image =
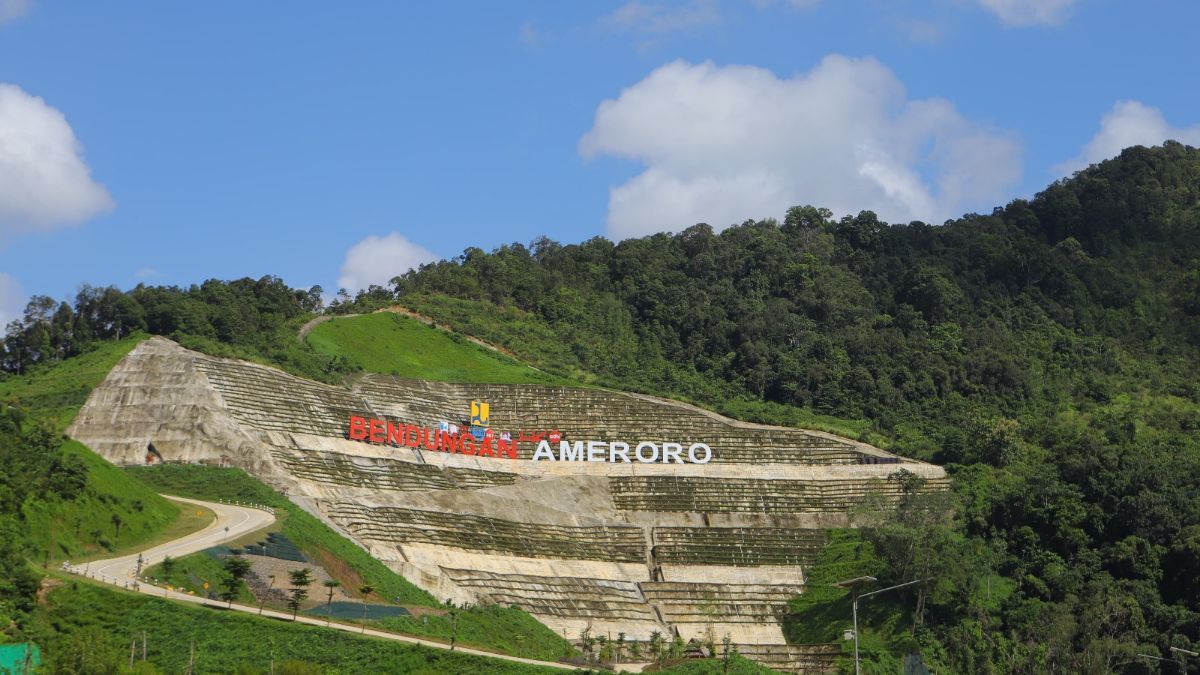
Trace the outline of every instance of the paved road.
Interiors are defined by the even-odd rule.
[[[259,509],[227,504],[207,502],[164,495],[170,499],[211,509],[217,516],[216,521],[200,531],[141,552],[144,568],[162,561],[165,556],[179,557],[220,544],[265,527],[276,520],[272,513]],[[71,566],[67,570],[149,595],[225,609],[226,604],[137,581],[134,574],[139,554],[135,553],[117,558],[92,562],[85,566]],[[450,649],[448,644],[352,625],[301,615],[296,618],[296,622],[350,632],[439,649]],[[454,650],[463,653],[564,670],[575,670],[574,666],[512,656],[458,646]],[[292,614],[233,603],[230,610],[290,620]],[[625,672],[641,672],[642,664],[619,664],[618,669]]]
[[[175,501],[210,509],[217,515],[216,520],[200,531],[144,551],[117,558],[92,562],[85,566],[89,576],[120,585],[130,584],[134,581],[139,555],[142,559],[144,569],[161,562],[167,556],[177,558],[194,553],[266,527],[275,521],[274,514],[265,510],[228,504],[206,502],[178,497],[168,497]]]

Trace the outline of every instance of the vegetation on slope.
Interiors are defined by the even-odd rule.
[[[51,360],[26,368],[20,374],[0,375],[0,401],[18,406],[26,412],[29,421],[48,421],[56,431],[62,431],[68,426],[87,399],[92,389],[102,381],[116,364],[144,338],[146,334],[133,334],[116,341],[100,341],[90,345],[88,350],[72,358]]]
[[[0,404],[0,640],[21,637],[34,604],[40,573],[34,568],[66,558],[75,560],[147,543],[178,518],[179,508],[72,441],[62,441],[48,421],[37,424],[26,422],[21,409]]]
[[[278,673],[281,662],[298,661],[316,666],[311,672],[350,673],[474,673],[483,674],[553,672],[549,669],[367,637],[340,631],[171,602],[70,579],[51,593],[34,632],[38,642],[47,646],[49,672],[116,673],[129,661],[131,640],[138,639],[135,658],[141,657],[141,635],[145,634],[148,661],[160,672],[185,672],[191,659],[191,672],[271,672],[272,664]]]
[[[1200,642],[1200,390],[1195,379],[1200,346],[1200,151],[1173,143],[1157,149],[1133,148],[1023,201],[940,225],[883,223],[870,211],[838,219],[814,206],[792,208],[783,222],[749,222],[717,232],[706,225],[616,244],[600,238],[567,247],[546,239],[487,252],[476,249],[334,303],[333,313],[361,312],[399,303],[507,348],[525,362],[558,375],[680,397],[721,409],[742,409],[765,421],[795,418],[792,407],[851,421],[850,428],[889,437],[897,451],[948,465],[955,479],[956,520],[949,530],[939,524],[906,526],[902,535],[921,542],[927,558],[916,562],[965,579],[1003,579],[1011,588],[994,613],[975,595],[916,588],[897,591],[888,601],[911,612],[910,634],[925,658],[955,672],[1132,671],[1137,652],[1164,654],[1170,646],[1196,649]],[[296,291],[270,277],[180,288],[85,289],[71,306],[35,298],[24,318],[8,328],[0,368],[17,375],[138,330],[175,337],[188,345],[245,354],[327,382],[352,369],[345,359],[318,354],[286,331],[319,309],[319,293]],[[880,538],[881,584],[912,578],[912,562]]]
[[[308,344],[318,353],[333,359],[341,359],[351,367],[371,372],[438,381],[494,383],[562,383],[561,379],[527,367],[509,357],[471,342],[459,334],[446,332],[397,313],[380,312],[327,321],[315,326],[306,338]]]
[[[402,605],[445,609],[437,600],[388,568],[365,551],[283,496],[239,469],[189,465],[167,464],[147,467],[130,467],[125,470],[156,490],[198,499],[248,501],[274,506],[280,518],[277,527],[311,559],[317,562],[352,592],[364,584],[372,585],[378,597]],[[572,651],[565,638],[552,631],[525,612],[515,608],[475,606],[457,610],[454,618],[444,611],[423,612],[413,616],[378,620],[382,628],[447,641],[456,635],[458,643],[531,658],[557,660]]]
[[[788,418],[791,406],[868,424],[900,453],[947,464],[955,480],[957,521],[944,536],[913,529],[942,571],[1011,587],[993,613],[978,594],[902,588],[887,601],[912,613],[908,631],[926,659],[955,672],[1133,671],[1137,654],[1200,646],[1200,435],[1200,388],[1195,380],[1200,353],[1200,151],[1172,143],[1158,149],[1133,148],[1027,200],[939,225],[882,223],[870,211],[838,219],[818,207],[796,207],[781,222],[749,222],[717,232],[705,225],[615,244],[601,238],[566,247],[546,239],[465,254],[412,272],[335,309],[350,312],[396,302],[512,350],[520,358],[551,373],[593,372],[601,382],[682,397],[721,409],[747,399],[759,419]],[[901,557],[886,555],[880,585],[913,578]]]

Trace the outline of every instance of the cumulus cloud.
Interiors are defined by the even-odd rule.
[[[341,270],[338,285],[352,292],[366,288],[373,284],[385,286],[391,279],[423,264],[438,259],[433,253],[395,232],[382,237],[372,235],[357,243],[347,251]]]
[[[1021,27],[1037,25],[1057,25],[1063,21],[1077,0],[978,0],[980,5],[997,16],[1006,26]]]
[[[879,61],[830,55],[810,72],[783,79],[763,68],[675,62],[662,66],[612,100],[600,103],[593,127],[579,142],[583,156],[608,155],[643,162],[645,171],[609,192],[608,233],[616,239],[681,229],[702,221],[719,228],[748,218],[781,217],[788,206],[806,203],[827,207],[844,214],[869,208],[890,221],[920,220],[939,222],[973,206],[989,206],[1004,198],[1020,174],[1020,147],[1012,138],[966,119],[944,99],[908,100],[902,83]]]
[[[24,297],[19,283],[9,274],[0,271],[0,336],[4,335],[9,322],[20,317],[23,311]]]
[[[15,85],[0,83],[0,239],[9,232],[30,229],[47,229],[80,222],[112,208],[113,202],[105,188],[92,180],[89,168],[82,158],[82,147],[62,113],[38,97],[30,95]]]
[[[1125,148],[1137,145],[1148,146],[1158,145],[1168,140],[1174,140],[1189,145],[1200,146],[1200,124],[1189,127],[1175,127],[1169,124],[1159,110],[1134,100],[1118,101],[1101,119],[1099,131],[1084,147],[1080,155],[1053,168],[1060,175],[1068,175],[1087,166],[1116,156]]]
[[[28,12],[30,5],[29,0],[0,0],[0,25],[13,21],[23,16]]]
[[[639,0],[631,0],[603,18],[602,22],[613,29],[646,37],[658,36],[674,32],[692,30],[714,24],[720,21],[716,0],[689,0],[681,4],[674,4],[666,2],[643,2]]]

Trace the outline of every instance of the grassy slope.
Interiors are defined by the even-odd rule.
[[[14,403],[27,412],[32,420],[50,420],[59,431],[66,428],[85,402],[92,389],[100,383],[117,362],[147,336],[139,334],[118,341],[101,343],[93,350],[66,360],[35,368],[26,374],[10,376],[0,380],[0,400]]]
[[[65,453],[83,463],[88,472],[88,487],[78,499],[65,501],[51,497],[32,501],[24,510],[33,548],[43,554],[49,550],[53,559],[79,559],[144,543],[175,521],[180,514],[179,508],[138,482],[129,480],[125,474],[75,441],[65,441],[63,448]],[[94,387],[100,383],[116,363],[146,337],[138,335],[118,341],[99,344],[94,350],[60,362],[51,363],[19,376],[12,376],[0,381],[0,399],[17,405],[28,414],[28,423],[49,423],[59,432],[68,426]],[[122,520],[119,540],[113,515]]]
[[[538,673],[559,671],[410,645],[315,627],[180,604],[120,591],[70,579],[51,594],[40,618],[38,642],[47,645],[57,664],[67,672],[116,672],[120,663],[127,663],[131,636],[147,635],[149,661],[165,672],[183,672],[188,663],[189,648],[194,640],[194,672],[233,672],[244,666],[267,671],[273,657],[277,669],[281,661],[298,660],[320,665],[324,673],[473,673],[480,675],[499,673]],[[85,653],[89,663],[79,662]]]
[[[183,592],[190,592],[201,597],[217,597],[223,589],[221,582],[225,575],[222,561],[216,557],[205,552],[201,552],[174,559],[170,574],[164,574],[162,563],[152,566],[144,572],[146,576]],[[240,582],[235,602],[257,606],[257,602],[244,582]],[[208,590],[203,587],[205,583],[209,584]]]
[[[565,383],[562,379],[525,366],[509,357],[477,345],[456,334],[433,328],[408,317],[393,313],[380,313],[335,319],[317,325],[307,336],[307,342],[318,353],[332,357],[342,356],[365,371],[440,381],[494,383]]]
[[[194,465],[161,465],[152,467],[131,467],[125,470],[157,489],[177,495],[203,499],[226,499],[257,502],[275,506],[282,515],[280,530],[312,559],[316,560],[352,592],[365,582],[375,587],[377,596],[390,601],[399,598],[399,604],[439,607],[437,600],[389,569],[383,564],[275,491],[239,469],[207,467]],[[526,613],[513,608],[477,607],[462,612],[459,617],[459,643],[529,657],[551,660],[561,658],[568,649],[566,641]],[[436,615],[383,620],[381,624],[390,629],[448,641],[453,633],[449,618]]]
[[[860,419],[849,420],[816,413],[811,410],[774,403],[736,399],[717,399],[706,401],[675,391],[652,389],[639,385],[637,373],[622,381],[598,377],[587,370],[579,355],[572,351],[571,345],[538,317],[514,308],[498,306],[490,302],[466,300],[437,295],[414,294],[402,298],[405,305],[461,332],[504,347],[537,368],[566,377],[577,383],[585,383],[679,399],[714,409],[727,416],[746,421],[814,429],[864,441],[882,448],[892,448],[891,440],[871,431],[869,421]],[[346,345],[345,350],[352,355],[354,351]],[[712,396],[720,395],[714,390]]]

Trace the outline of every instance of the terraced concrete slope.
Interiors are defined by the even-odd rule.
[[[804,589],[806,566],[823,545],[822,528],[848,525],[851,509],[897,499],[902,487],[892,476],[901,468],[926,478],[925,489],[942,489],[947,481],[942,468],[905,459],[854,441],[822,433],[741,423],[678,402],[596,389],[519,385],[445,384],[368,374],[348,389],[303,380],[269,367],[193,353],[164,338],[151,338],[132,350],[94,391],[68,432],[116,464],[174,461],[235,464],[246,469],[337,526],[386,564],[439,597],[469,602],[492,601],[520,606],[571,638],[583,629],[645,641],[654,630],[719,641],[726,633],[750,656],[777,667],[818,670],[829,662],[829,650],[786,647],[779,623],[788,598]],[[709,464],[679,464],[534,460],[535,442],[518,442],[515,459],[430,450],[438,425],[467,418],[473,399],[491,403],[491,428],[519,440],[556,430],[567,440],[704,443],[713,449]],[[417,448],[350,440],[351,416],[405,423],[421,430]]]

